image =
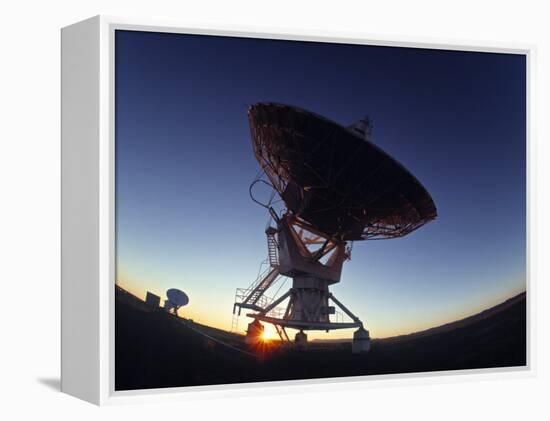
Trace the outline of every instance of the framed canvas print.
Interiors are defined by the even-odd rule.
[[[528,171],[530,47],[435,44],[304,33],[287,34],[259,33],[232,28],[185,28],[102,17],[96,17],[62,29],[62,390],[92,402],[103,403],[204,391],[223,391],[270,385],[274,387],[388,378],[404,381],[411,376],[486,375],[529,371]]]

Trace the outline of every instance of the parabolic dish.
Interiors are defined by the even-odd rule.
[[[289,210],[316,229],[342,240],[359,240],[400,237],[409,233],[437,217],[437,211],[431,196],[418,180],[401,164],[381,149],[352,130],[316,114],[296,107],[273,103],[259,103],[249,108],[248,115],[254,151],[258,161]]]
[[[167,297],[171,303],[175,304],[177,306],[184,306],[188,304],[189,303],[189,299],[187,295],[182,291],[177,289],[169,289],[166,293]]]

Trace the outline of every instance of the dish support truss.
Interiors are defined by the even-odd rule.
[[[343,264],[350,256],[351,251],[346,242],[329,238],[289,212],[280,219],[271,208],[270,211],[278,227],[270,227],[266,230],[269,267],[247,290],[238,289],[232,314],[240,315],[242,309],[253,310],[245,315],[255,320],[248,325],[247,342],[252,343],[257,341],[263,330],[262,322],[272,324],[283,342],[290,342],[287,331],[288,328],[299,330],[294,341],[299,345],[306,345],[308,336],[302,331],[313,330],[329,330],[352,328],[358,329],[354,334],[352,346],[354,352],[369,351],[370,341],[368,331],[364,329],[362,321],[330,292],[329,286],[340,281]],[[280,275],[292,278],[292,287],[276,299],[271,299],[265,294],[275,283]],[[337,307],[352,321],[331,321],[329,316],[337,314]]]

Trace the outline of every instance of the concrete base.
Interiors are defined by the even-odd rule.
[[[296,333],[295,338],[295,344],[300,348],[306,348],[307,346],[307,333],[306,335],[303,331],[299,331],[301,332]]]
[[[246,333],[245,342],[247,344],[252,345],[256,344],[262,340],[263,335],[264,331],[264,327],[258,320],[254,320],[254,321],[248,324],[247,335]]]
[[[370,338],[369,333],[365,328],[360,328],[354,332],[352,344],[352,353],[367,353],[370,349]]]

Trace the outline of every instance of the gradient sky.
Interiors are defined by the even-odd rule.
[[[438,209],[438,218],[410,235],[399,239],[355,243],[351,260],[345,264],[341,282],[332,288],[333,293],[362,319],[374,338],[424,329],[472,314],[526,289],[526,251],[525,57],[519,55],[299,42],[123,31],[116,31],[116,187],[117,283],[143,298],[147,289],[163,297],[167,288],[176,287],[188,292],[191,304],[179,313],[203,323],[230,330],[235,288],[251,285],[267,252],[264,231],[268,217],[266,210],[251,201],[247,190],[260,169],[252,151],[246,106],[264,101],[296,105],[347,125],[368,114],[375,125],[371,140],[406,166],[430,192]],[[316,337],[352,336],[349,330]]]

